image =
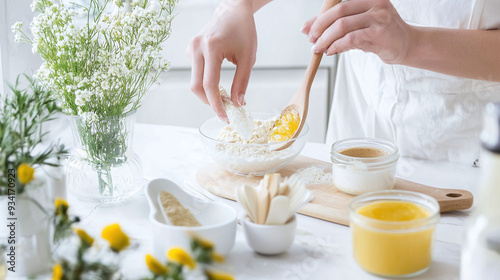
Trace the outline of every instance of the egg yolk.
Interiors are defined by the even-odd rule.
[[[298,128],[300,121],[300,117],[298,112],[290,112],[280,116],[280,117],[276,122],[273,128],[269,138],[269,142],[278,142],[285,141],[291,139],[294,134]]]

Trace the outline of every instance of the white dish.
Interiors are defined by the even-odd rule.
[[[255,252],[265,255],[277,255],[285,252],[290,248],[293,243],[297,224],[295,214],[290,221],[283,225],[266,225],[256,224],[252,222],[246,217],[243,218],[243,230],[248,244]]]
[[[150,208],[149,218],[152,224],[152,235],[154,255],[161,260],[165,260],[166,252],[173,247],[182,247],[185,251],[190,251],[190,238],[189,233],[193,233],[203,238],[213,242],[215,251],[223,255],[228,254],[232,248],[234,244],[236,233],[236,221],[237,215],[235,210],[231,207],[225,204],[217,202],[204,202],[196,199],[185,192],[176,184],[166,179],[155,179],[150,182],[146,189],[146,195]],[[161,207],[158,203],[157,197],[161,191],[166,191],[174,195],[179,202],[185,207],[189,209],[202,226],[194,227],[175,226],[166,224],[162,212]]]

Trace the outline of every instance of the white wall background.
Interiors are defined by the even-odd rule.
[[[263,8],[255,15],[259,42],[256,64],[253,71],[246,98],[250,111],[279,113],[286,105],[298,87],[311,56],[310,45],[299,31],[305,21],[319,13],[322,0],[276,0]],[[174,21],[172,35],[165,45],[165,54],[173,66],[170,72],[162,74],[159,85],[155,85],[146,96],[137,116],[138,122],[198,127],[202,121],[214,116],[213,112],[190,92],[189,86],[190,78],[190,64],[185,55],[185,50],[190,40],[212,16],[213,11],[218,4],[219,0],[181,0],[176,10],[177,15]],[[1,93],[7,92],[5,82],[14,82],[19,73],[33,74],[41,63],[40,58],[32,53],[30,45],[14,43],[14,35],[9,28],[17,21],[23,21],[26,29],[34,15],[29,6],[33,0],[0,0],[0,79],[4,79],[0,88]],[[331,97],[330,94],[335,73],[335,60],[331,57],[325,57],[319,70],[311,93],[311,107],[308,119],[311,129],[310,140],[318,142],[324,142]],[[231,64],[226,62],[223,66],[221,84],[229,90],[235,69]],[[82,3],[86,0],[77,0]]]
[[[246,97],[248,109],[255,112],[281,112],[297,89],[311,57],[310,45],[300,30],[305,21],[318,14],[322,0],[275,0],[257,12],[255,16],[258,38],[257,60],[250,81]],[[185,50],[190,40],[210,19],[219,1],[207,0],[182,0],[176,11],[178,13],[173,23],[171,36],[166,45],[166,54],[173,66],[169,73],[161,76],[159,86],[155,86],[145,98],[142,107],[138,113],[138,122],[174,124],[197,127],[206,119],[215,116],[208,106],[199,101],[189,89],[190,73],[190,64],[185,55]],[[324,57],[321,68],[318,73],[311,92],[311,108],[307,122],[311,125],[310,140],[324,143],[331,98],[330,94],[335,70],[335,60],[331,57]],[[230,90],[234,67],[227,62],[222,65],[221,85]]]
[[[31,50],[31,44],[14,43],[14,33],[11,32],[11,26],[17,21],[22,21],[27,28],[34,15],[31,10],[30,5],[33,0],[0,0],[0,54],[1,68],[0,72],[2,81],[2,87],[0,87],[0,92],[4,93],[8,92],[6,82],[14,83],[17,76],[22,73],[33,74],[41,64],[41,60],[38,55],[33,54]]]

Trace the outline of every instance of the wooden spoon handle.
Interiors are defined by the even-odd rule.
[[[270,204],[270,195],[268,190],[266,189],[261,189],[257,196],[258,201],[257,206],[257,224],[264,224],[267,218]]]
[[[287,107],[283,110],[282,114],[288,110],[294,110],[298,111],[301,119],[299,126],[295,132],[293,138],[296,138],[301,132],[307,117],[308,111],[310,91],[313,82],[322,59],[323,53],[313,54],[313,55],[309,64],[307,68],[303,79],[297,91],[290,101]],[[320,13],[321,14],[342,1],[340,0],[324,0]],[[276,149],[276,151],[283,150],[291,146],[294,142],[294,140],[288,142],[282,146]]]
[[[292,99],[290,103],[291,104],[305,104],[304,112],[304,116],[308,115],[307,114],[309,95],[311,87],[322,59],[323,53],[315,53],[312,57],[307,68],[301,85],[297,93]],[[337,4],[341,2],[341,0],[324,0],[320,13],[321,14],[330,9]],[[302,94],[304,92],[307,94]],[[304,103],[304,99],[306,99]]]
[[[303,86],[305,87],[307,93],[309,93],[311,87],[315,76],[320,65],[322,59],[323,53],[315,53],[312,57],[305,74]],[[341,0],[324,0],[320,13],[321,14],[330,9],[337,4],[341,2]]]

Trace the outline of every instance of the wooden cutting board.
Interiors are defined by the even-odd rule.
[[[299,213],[309,216],[344,225],[349,225],[348,203],[354,196],[342,192],[335,188],[332,183],[325,183],[321,184],[311,184],[306,187],[314,193],[314,199],[300,210]],[[204,188],[215,195],[229,199],[235,200],[235,187],[245,184],[253,186],[257,186],[263,177],[249,177],[236,175],[224,169],[217,164],[210,164],[199,170],[196,176],[198,183]],[[396,180],[395,189],[413,191],[426,194],[436,199],[441,207],[441,212],[445,212],[468,209],[473,205],[473,197],[471,193],[465,190],[436,188],[397,178]],[[280,170],[282,177],[290,176],[298,170],[313,166],[321,168],[326,172],[331,172],[331,163],[326,162],[302,156],[299,156],[294,160]]]

